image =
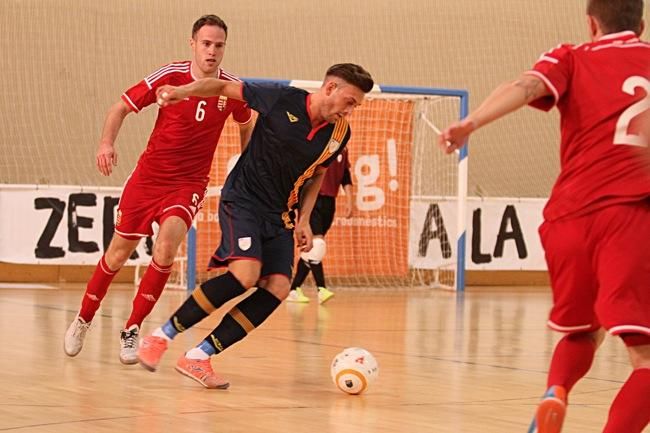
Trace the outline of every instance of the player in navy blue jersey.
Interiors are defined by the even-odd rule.
[[[370,74],[358,65],[345,63],[328,68],[322,87],[315,93],[288,86],[232,82],[216,79],[203,79],[180,87],[164,86],[158,90],[158,104],[164,108],[191,96],[221,96],[244,101],[259,114],[250,142],[227,179],[221,193],[219,212],[222,240],[210,263],[214,267],[227,266],[227,272],[201,284],[164,325],[143,340],[138,353],[140,364],[151,372],[155,370],[169,342],[179,333],[193,326],[229,300],[244,294],[249,288],[258,287],[226,314],[219,325],[196,347],[189,351],[178,360],[176,370],[209,388],[226,389],[230,384],[213,372],[209,356],[220,353],[262,324],[288,295],[294,257],[294,233],[302,252],[311,250],[313,237],[309,221],[327,167],[342,152],[350,137],[350,128],[346,119],[363,100],[374,84]]]

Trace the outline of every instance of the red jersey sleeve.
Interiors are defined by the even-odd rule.
[[[146,81],[144,79],[130,88],[121,95],[122,100],[135,112],[137,113],[147,106],[155,102],[156,96],[154,87],[150,87]]]
[[[572,45],[561,45],[556,48],[546,53],[542,54],[531,70],[525,73],[540,78],[545,84],[552,94],[548,96],[532,101],[529,105],[544,111],[549,111],[555,106],[564,95],[569,87],[574,64],[572,55],[574,48]]]
[[[156,89],[165,84],[177,85],[178,83],[174,82],[174,77],[177,77],[179,73],[183,74],[189,72],[189,62],[179,62],[166,65],[153,72],[138,83],[130,88],[121,95],[122,99],[133,111],[137,113],[147,106],[156,102]]]

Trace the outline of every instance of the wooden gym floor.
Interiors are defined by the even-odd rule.
[[[197,343],[217,324],[219,313],[176,338],[157,373],[149,373],[138,365],[122,366],[118,359],[118,333],[129,314],[133,288],[127,285],[112,287],[88,334],[84,348],[76,358],[68,358],[62,351],[62,337],[69,322],[74,318],[82,295],[82,286],[42,288],[0,288],[0,346],[2,350],[0,358],[0,431],[27,433],[123,432],[146,433],[172,432],[179,433],[215,432],[322,433],[525,432],[536,404],[545,387],[547,365],[557,336],[544,327],[550,300],[549,290],[469,291],[462,299],[449,292],[417,290],[371,291],[342,290],[324,307],[313,301],[308,305],[283,304],[261,328],[213,360],[214,369],[231,380],[229,391],[207,390],[174,371],[173,364],[183,352]],[[605,343],[587,377],[573,391],[564,433],[599,432],[604,423],[610,401],[629,373],[624,345],[610,336]],[[362,396],[349,396],[337,390],[329,378],[329,363],[336,353],[348,346],[363,346],[377,357],[380,367],[379,379]],[[165,321],[184,299],[184,293],[167,290],[144,326],[146,333]]]

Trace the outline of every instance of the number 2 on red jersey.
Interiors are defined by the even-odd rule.
[[[634,96],[637,88],[642,88],[646,93],[646,97],[630,106],[622,113],[617,122],[613,143],[616,145],[629,145],[647,147],[648,145],[647,138],[640,135],[634,134],[629,132],[629,126],[633,119],[649,109],[650,109],[650,81],[644,77],[638,76],[631,76],[625,80],[622,87],[622,91],[627,94]]]

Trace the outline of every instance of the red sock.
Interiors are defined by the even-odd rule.
[[[608,421],[603,433],[641,433],[650,422],[650,368],[634,370],[617,395],[610,409]]]
[[[87,322],[91,321],[99,307],[101,302],[105,295],[112,280],[119,270],[119,269],[111,271],[105,260],[105,256],[102,256],[93,273],[88,283],[82,302],[81,309],[79,313],[80,317]]]
[[[590,334],[584,333],[567,335],[559,341],[555,347],[548,375],[547,387],[558,385],[564,387],[568,394],[577,381],[583,377],[590,370],[594,356],[597,347]]]
[[[133,301],[133,309],[126,325],[127,330],[131,325],[136,324],[140,327],[145,317],[151,312],[164,288],[165,285],[170,275],[171,271],[173,265],[164,266],[158,265],[153,259],[147,268],[141,281],[136,295]]]

